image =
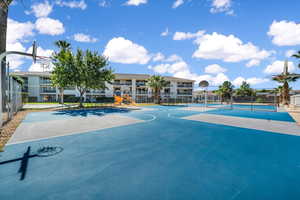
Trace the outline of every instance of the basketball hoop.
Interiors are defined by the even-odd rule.
[[[42,56],[36,56],[36,61],[35,63],[40,65],[43,70],[43,72],[51,71],[51,65],[52,61],[50,57]]]
[[[207,93],[206,89],[209,85],[209,82],[205,80],[203,80],[199,82],[199,87],[203,88],[204,89],[205,99],[205,107],[207,107]]]
[[[209,82],[205,80],[202,80],[201,82],[200,80],[199,87],[203,88],[207,88],[209,86]]]
[[[37,46],[36,41],[34,41],[32,47],[32,54],[33,62],[36,63],[37,53]]]

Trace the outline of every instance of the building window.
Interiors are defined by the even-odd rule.
[[[40,84],[42,84],[51,85],[52,83],[50,78],[46,77],[40,77]]]
[[[56,93],[56,88],[51,86],[43,86],[40,88],[40,92],[43,93]]]

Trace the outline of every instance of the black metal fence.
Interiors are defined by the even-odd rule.
[[[221,95],[213,94],[207,94],[203,93],[203,95],[198,95],[196,99],[195,97],[193,102],[201,104],[205,106],[213,108],[226,109],[233,109],[248,110],[277,111],[278,103],[278,96],[275,92],[271,91],[270,92],[266,92],[262,93],[258,92],[254,95],[248,96],[239,96],[234,94],[229,97],[225,98],[220,96]]]
[[[15,114],[20,110],[21,110],[23,105],[22,100],[22,85],[12,77],[8,76],[7,77],[7,90],[6,88],[4,95],[5,95],[4,99],[5,98],[4,104],[2,110],[2,123],[5,123],[11,119],[12,119],[13,115]]]

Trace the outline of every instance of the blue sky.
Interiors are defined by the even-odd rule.
[[[229,79],[237,86],[244,80],[248,81],[255,88],[274,88],[277,84],[269,80],[272,74],[276,74],[282,71],[284,59],[289,59],[290,70],[299,73],[298,61],[289,57],[293,52],[300,50],[300,38],[299,9],[300,3],[296,0],[288,0],[282,1],[274,0],[266,1],[244,0],[47,0],[22,1],[16,1],[10,8],[8,26],[8,50],[30,51],[30,47],[33,40],[37,40],[39,46],[38,55],[49,56],[55,48],[53,44],[56,40],[65,39],[72,43],[73,48],[92,49],[110,58],[110,66],[118,73],[139,73],[160,74],[193,79],[197,81],[204,80],[209,80],[210,84],[216,86]],[[12,70],[17,71],[43,71],[39,64],[33,65],[29,58],[11,57],[9,59]],[[299,82],[291,85],[300,89]]]

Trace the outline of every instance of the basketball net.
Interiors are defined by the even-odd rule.
[[[43,72],[48,72],[52,70],[51,65],[52,61],[51,63],[51,59],[50,57],[40,56],[36,56],[36,64],[39,64],[41,67]]]

